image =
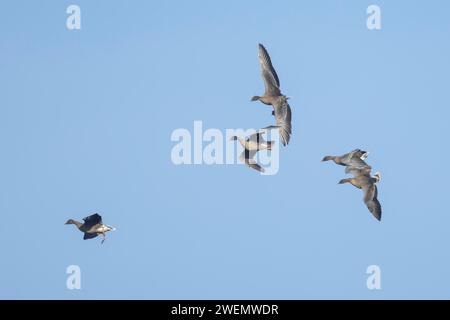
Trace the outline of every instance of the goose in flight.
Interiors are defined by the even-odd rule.
[[[115,228],[102,223],[102,218],[99,214],[95,213],[95,214],[89,216],[83,219],[84,223],[71,219],[70,219],[64,224],[74,224],[80,231],[84,233],[83,239],[85,240],[94,238],[101,234],[103,237],[102,244],[106,239],[106,232],[115,230]]]
[[[364,194],[363,200],[369,210],[376,219],[380,222],[382,213],[381,205],[378,199],[378,194],[377,183],[381,180],[381,176],[379,172],[375,173],[374,176],[371,176],[369,168],[363,168],[363,169],[348,167],[348,172],[353,174],[353,178],[342,179],[338,184],[350,183],[354,186],[362,190]]]
[[[263,150],[271,150],[273,145],[275,144],[275,141],[266,141],[261,135],[273,129],[278,129],[278,126],[270,126],[265,128],[261,129],[248,137],[249,138],[244,139],[240,137],[236,136],[232,136],[229,140],[238,140],[244,149],[239,158],[240,161],[250,167],[260,172],[265,172],[265,169],[258,164],[254,159],[254,157],[258,151]]]
[[[258,100],[267,105],[272,105],[273,109],[272,113],[276,119],[276,125],[280,127],[280,134],[282,143],[285,147],[289,142],[292,131],[291,122],[291,109],[288,102],[289,98],[282,94],[280,88],[280,82],[277,74],[272,64],[271,59],[267,51],[263,45],[259,43],[259,51],[258,55],[262,76],[265,86],[265,92],[263,96],[253,96],[251,100],[256,101]]]
[[[341,156],[326,156],[321,160],[324,161],[328,161],[332,160],[333,161],[337,164],[339,165],[346,166],[346,173],[350,173],[348,171],[350,167],[359,168],[361,169],[366,167],[371,168],[364,160],[368,157],[369,152],[361,150],[362,149],[356,149],[352,151]]]

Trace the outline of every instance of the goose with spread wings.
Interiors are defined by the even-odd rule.
[[[349,168],[356,168],[363,169],[361,168],[371,167],[364,161],[368,156],[369,152],[358,149],[354,149],[354,150],[341,156],[325,156],[321,161],[332,161],[337,164],[342,166],[346,166],[346,173],[348,173]]]
[[[229,140],[238,140],[244,149],[239,158],[241,162],[246,164],[247,166],[260,172],[265,172],[265,169],[254,160],[256,153],[261,150],[272,150],[272,147],[275,143],[275,141],[267,141],[263,138],[262,134],[266,133],[273,129],[279,129],[279,126],[270,126],[259,130],[245,139],[237,136],[232,136]]]
[[[72,224],[76,226],[80,231],[84,233],[83,239],[85,240],[94,238],[101,234],[103,237],[102,244],[106,238],[106,232],[113,231],[115,230],[115,228],[107,225],[102,222],[102,218],[99,214],[95,213],[83,219],[84,223],[82,223],[73,219],[69,219],[65,224]]]
[[[381,205],[378,199],[378,193],[377,184],[381,179],[381,174],[378,172],[372,176],[370,167],[360,168],[350,166],[346,168],[346,172],[353,174],[353,178],[342,179],[338,184],[350,183],[354,186],[362,190],[364,194],[363,200],[369,210],[376,219],[380,222],[382,213]]]
[[[282,143],[285,147],[289,143],[292,132],[291,120],[292,116],[290,107],[288,101],[289,98],[282,94],[280,88],[280,82],[277,74],[272,64],[271,59],[267,51],[263,45],[259,43],[259,51],[258,55],[262,76],[265,86],[265,91],[263,96],[255,96],[250,100],[254,101],[258,100],[267,105],[272,105],[273,109],[272,113],[276,119],[276,125],[280,127],[280,134]]]

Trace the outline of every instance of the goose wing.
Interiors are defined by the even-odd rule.
[[[249,150],[244,150],[241,154],[239,158],[241,162],[245,163],[248,166],[260,172],[264,172],[266,170],[258,164],[253,158],[255,156],[256,152],[257,151]]]
[[[348,165],[348,164],[352,158],[355,154],[356,153],[360,151],[360,149],[356,149],[339,157],[344,165]]]
[[[381,220],[382,211],[380,202],[379,202],[377,198],[378,194],[377,186],[374,184],[372,184],[367,186],[363,187],[364,197],[364,202],[369,210],[375,218],[379,221]]]
[[[98,234],[96,233],[84,233],[84,235],[83,239],[85,240],[94,238],[98,236]]]
[[[365,173],[368,172],[370,173],[371,169],[372,169],[365,161],[358,157],[354,156],[348,161],[347,166],[345,170],[345,173],[352,173],[356,170],[361,171]]]
[[[291,122],[291,109],[287,101],[281,101],[279,100],[273,104],[274,111],[274,115],[276,119],[276,124],[279,128],[282,143],[285,147],[289,142],[292,131]]]
[[[256,170],[260,172],[265,172],[265,169],[259,165],[256,161],[252,160],[245,164],[251,168]]]
[[[98,214],[96,213],[83,219],[84,221],[83,227],[85,230],[89,230],[94,226],[98,224],[102,224],[102,217]]]
[[[249,136],[248,140],[254,142],[258,143],[265,142],[267,141],[261,136],[267,131],[260,130]]]
[[[260,129],[253,134],[249,136],[249,140],[257,142],[266,142],[266,141],[262,136],[262,134],[269,132],[271,130],[278,129],[281,127],[279,126],[275,126],[271,125]]]
[[[259,44],[258,56],[262,74],[262,76],[265,86],[265,96],[279,96],[281,95],[279,78],[272,64],[271,59],[267,51],[263,45]]]

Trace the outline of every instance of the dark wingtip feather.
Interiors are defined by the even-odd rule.
[[[381,205],[378,200],[379,199],[375,199],[377,198],[373,199],[373,206],[370,206],[369,209],[373,216],[379,221],[381,221],[382,213]]]

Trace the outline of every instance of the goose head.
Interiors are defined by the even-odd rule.
[[[70,219],[66,221],[65,224],[67,225],[72,224],[76,224],[74,220],[72,219]]]

